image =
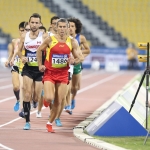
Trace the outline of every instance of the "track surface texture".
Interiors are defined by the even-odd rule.
[[[55,150],[95,150],[97,149],[77,139],[73,134],[73,128],[90,115],[98,108],[108,100],[119,90],[133,78],[139,72],[132,72],[122,71],[115,73],[106,72],[102,70],[98,71],[87,70],[83,70],[81,84],[81,88],[78,93],[76,97],[76,106],[74,110],[72,116],[65,112],[62,113],[61,120],[64,127],[57,127],[53,122],[53,127],[57,133],[48,133],[45,126],[48,120],[49,112],[48,108],[43,107],[42,114],[42,118],[36,118],[36,109],[31,111],[31,130],[25,131],[23,127],[25,123],[25,120],[19,117],[18,114],[20,112],[14,112],[13,107],[16,101],[13,92],[12,88],[11,73],[9,69],[3,68],[0,72],[0,149],[11,150]]]

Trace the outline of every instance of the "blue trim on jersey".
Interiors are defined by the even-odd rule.
[[[79,46],[80,44],[80,34],[77,34],[75,38],[78,42]]]

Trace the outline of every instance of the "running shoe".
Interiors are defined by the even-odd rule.
[[[20,117],[25,118],[24,112],[23,108],[19,114]]]
[[[43,117],[42,116],[41,112],[37,111],[36,113],[36,117],[39,118]]]
[[[59,118],[55,119],[55,122],[56,126],[61,127],[62,125],[62,124]]]
[[[65,106],[63,110],[66,111],[67,106]]]
[[[32,104],[33,108],[37,108],[38,104],[38,102],[36,102],[33,100],[32,99]]]
[[[48,103],[44,98],[43,103],[43,104],[46,108],[47,107],[51,104],[49,103]]]
[[[47,131],[52,133],[56,133],[55,132],[52,128],[52,125],[48,124],[46,124]]]
[[[72,113],[71,106],[69,105],[67,106],[66,107],[65,111],[71,115],[72,115]]]
[[[23,129],[26,130],[30,130],[30,123],[28,122],[27,121]]]
[[[74,109],[75,107],[75,100],[72,100],[71,105],[71,109]]]
[[[14,111],[18,111],[20,106],[20,102],[18,100],[14,106]]]

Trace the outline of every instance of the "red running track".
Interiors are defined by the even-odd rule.
[[[87,117],[91,114],[104,103],[108,100],[137,74],[137,72],[127,72],[109,73],[102,71],[94,72],[90,70],[84,70],[82,76],[81,89],[78,93],[76,100],[76,106],[73,111],[73,115],[70,115],[63,111],[61,118],[63,127],[56,127],[54,122],[53,125],[56,133],[52,134],[47,132],[45,126],[48,120],[49,113],[49,109],[44,107],[42,111],[42,118],[36,118],[35,114],[36,110],[32,110],[31,121],[31,130],[27,131],[23,131],[23,127],[26,121],[18,116],[18,112],[14,112],[13,109],[14,104],[16,101],[12,90],[11,79],[11,75],[10,70],[6,69],[1,69],[0,74],[0,149],[3,148],[9,150],[13,149],[14,150],[67,150],[65,149],[72,150],[96,150],[96,148],[90,146],[74,137],[72,129]]]

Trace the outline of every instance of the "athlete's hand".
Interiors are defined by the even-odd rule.
[[[42,66],[39,66],[39,70],[40,72],[44,72],[46,68],[44,65],[40,65]]]
[[[8,59],[5,63],[5,67],[8,67],[9,66],[9,62]]]
[[[22,63],[26,64],[24,63],[28,62],[28,58],[26,57],[22,57]]]
[[[10,62],[10,66],[13,66],[14,64],[14,59],[16,58],[12,58]]]
[[[72,63],[73,65],[75,61],[73,57],[69,57],[68,59],[68,63],[72,65]]]

